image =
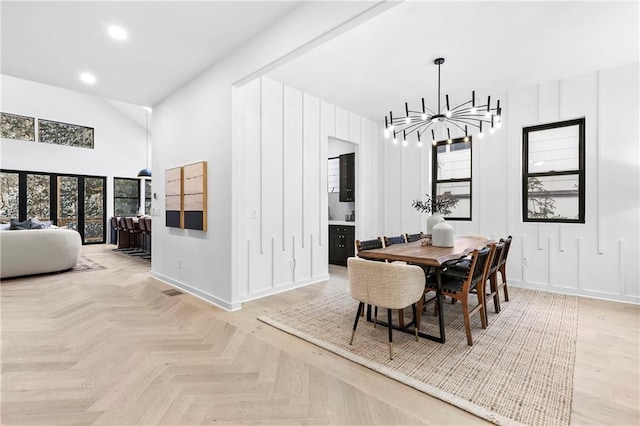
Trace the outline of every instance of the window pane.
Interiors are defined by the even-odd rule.
[[[543,130],[528,132],[528,173],[537,173],[578,170],[579,126],[575,125]]]
[[[457,201],[456,205],[451,208],[451,213],[444,217],[461,218],[471,218],[471,199],[470,182],[448,182],[446,183],[437,183],[437,197],[449,195],[456,199]]]
[[[528,177],[528,190],[527,217],[530,219],[562,219],[579,220],[579,179],[578,175],[563,175],[560,176]]]
[[[457,142],[449,145],[447,152],[442,152],[438,151],[437,158],[437,179],[440,180],[470,178],[471,176],[471,142]]]
[[[85,194],[84,195],[84,207],[85,211],[84,222],[84,242],[103,242],[104,218],[104,208],[103,178],[85,178],[84,183]]]
[[[135,216],[140,205],[140,195],[139,191],[140,180],[138,179],[114,178],[114,216]]]
[[[152,195],[151,180],[145,180],[145,213],[148,215],[152,214],[151,213],[151,201]]]
[[[333,192],[338,193],[340,192],[340,188],[339,181],[340,183],[339,174],[339,158],[329,158],[328,161],[328,192],[331,193]]]
[[[27,174],[27,218],[45,221],[50,219],[50,175],[43,175]]]
[[[19,219],[19,177],[18,173],[10,173],[0,172],[0,223],[9,223],[11,218],[15,219]]]
[[[40,119],[38,120],[39,130],[39,142],[94,149],[94,128]]]
[[[35,141],[35,119],[32,117],[28,117],[2,112],[4,113],[0,113],[0,133],[1,137],[16,140]]]
[[[62,176],[58,176],[58,226],[78,230],[78,177]]]

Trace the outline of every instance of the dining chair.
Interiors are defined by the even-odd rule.
[[[356,256],[360,251],[364,250],[368,250],[382,248],[384,247],[382,241],[382,240],[379,236],[377,239],[367,240],[359,241],[361,240],[356,240]]]
[[[473,342],[471,333],[470,316],[479,312],[482,328],[487,328],[487,323],[485,310],[484,289],[487,276],[492,259],[495,252],[495,244],[491,244],[479,250],[474,250],[470,259],[470,268],[461,274],[448,274],[444,273],[440,274],[442,295],[450,297],[461,302],[462,309],[468,346],[472,346]],[[438,285],[434,282],[437,277],[428,280],[424,291],[436,291]],[[470,309],[470,296],[475,289],[477,300],[477,305]],[[438,312],[438,315],[443,315],[443,312]]]
[[[407,243],[421,240],[424,236],[422,232],[414,234],[405,233],[405,239]]]
[[[400,236],[390,237],[384,236],[384,243],[385,247],[387,247],[396,244],[405,244],[406,240],[404,235],[398,235]]]
[[[485,284],[485,292],[486,290],[486,281],[489,281],[489,289],[490,293],[482,295],[485,301],[493,299],[494,309],[496,313],[500,313],[500,304],[498,290],[498,282],[497,277],[498,269],[504,253],[505,243],[502,241],[495,245],[495,251],[488,269]],[[470,259],[467,257],[460,261],[449,266],[443,274],[451,276],[466,277],[470,268]],[[485,318],[487,318],[487,303],[485,303]]]
[[[353,257],[347,259],[350,291],[352,297],[359,302],[354,322],[350,343],[352,346],[359,319],[366,304],[387,308],[388,326],[389,352],[390,359],[393,359],[393,351],[392,322],[391,313],[393,309],[401,309],[412,306],[415,320],[416,316],[416,304],[422,297],[425,285],[425,276],[420,266],[378,262]],[[419,324],[415,323],[415,337],[418,341]]]
[[[501,282],[497,282],[497,273],[496,276],[496,292],[498,293],[500,288],[504,289],[503,290],[505,301],[509,301],[507,282],[506,269],[506,264],[509,251],[512,240],[512,236],[510,235],[505,239],[501,239],[500,242],[504,242],[504,248],[502,256],[498,266],[498,270],[501,276]]]

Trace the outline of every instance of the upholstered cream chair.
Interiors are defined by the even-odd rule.
[[[350,342],[352,345],[360,315],[366,303],[378,307],[387,308],[389,339],[389,347],[390,359],[393,359],[391,310],[413,306],[415,319],[415,303],[419,301],[423,294],[425,286],[425,275],[423,269],[414,265],[377,262],[358,258],[348,258],[348,272],[351,296],[359,302]],[[415,324],[416,341],[418,338],[418,330],[419,324]]]

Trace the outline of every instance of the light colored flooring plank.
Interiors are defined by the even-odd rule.
[[[112,245],[83,246],[83,254],[108,268],[84,273],[66,273],[3,281],[1,285],[1,424],[151,424],[186,425],[219,422],[227,424],[316,424],[320,425],[423,424],[483,424],[481,419],[258,321],[257,317],[349,288],[345,268],[330,265],[331,280],[243,304],[241,312],[228,313],[187,294],[171,296],[161,293],[171,287],[149,277],[149,262],[111,251]],[[639,333],[640,307],[580,298],[579,326],[573,400],[572,424],[640,424]]]

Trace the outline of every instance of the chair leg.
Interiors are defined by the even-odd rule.
[[[481,285],[477,292],[478,303],[480,307],[480,313],[482,328],[486,330],[488,321],[487,319],[486,302],[486,296],[485,291],[484,284]]]
[[[489,278],[490,284],[491,294],[493,295],[493,299],[494,309],[496,313],[499,313],[501,309],[500,307],[499,292],[499,288],[497,279],[497,275],[498,273],[496,269],[496,272],[490,276],[490,280]],[[486,310],[487,306],[485,306]]]
[[[507,284],[506,273],[506,264],[500,268],[500,272],[502,277],[503,286],[503,290],[505,298],[505,301],[509,301]]]
[[[364,305],[363,301],[359,303],[354,323],[350,342],[351,346],[355,335],[355,333],[360,315],[363,310]]]
[[[387,309],[388,313],[388,323],[389,343],[389,348],[390,358],[392,361],[393,357],[392,338],[392,314],[391,309]]]
[[[378,308],[376,305],[374,308],[374,328],[377,328],[377,322]]]
[[[414,328],[416,341],[418,341],[419,324],[419,320],[416,314],[417,313],[416,308],[416,304],[413,304],[412,307],[414,322]]]
[[[466,298],[461,301],[462,302],[462,306],[464,322],[467,340],[469,346],[472,346],[473,344],[471,333],[470,321],[469,314],[468,301]]]
[[[399,309],[397,310],[398,314],[398,319],[400,329],[405,327],[404,320],[404,313],[403,309]]]

